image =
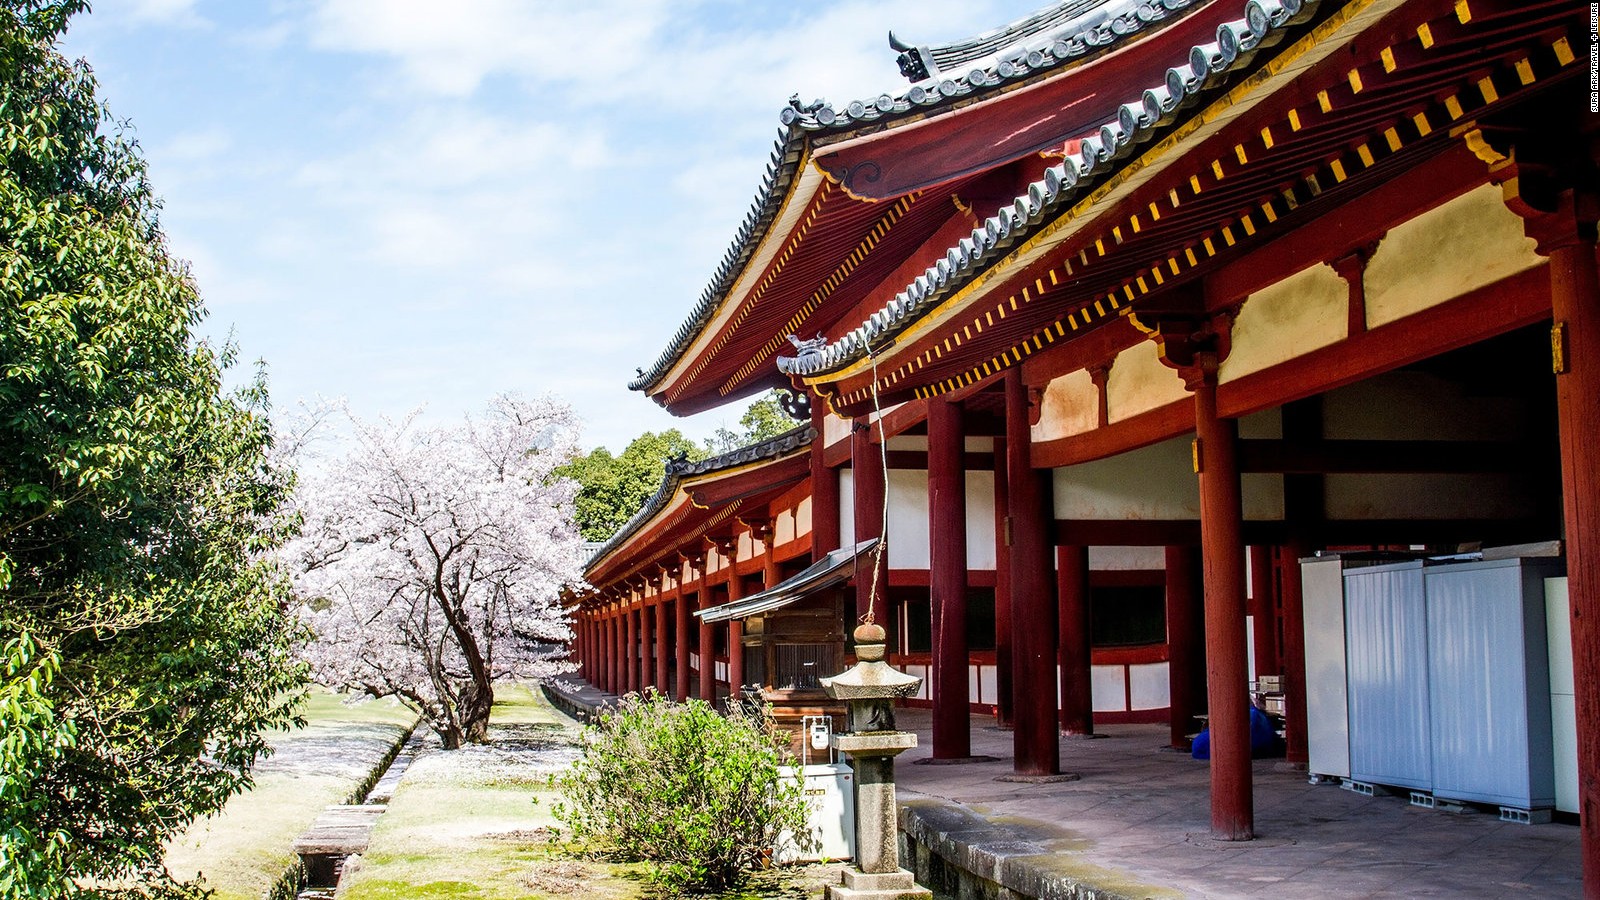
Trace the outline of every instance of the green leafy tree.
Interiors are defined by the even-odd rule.
[[[248,782],[252,762],[266,750],[263,729],[293,724],[303,673],[290,654],[299,632],[284,613],[288,583],[267,559],[292,528],[284,509],[292,476],[274,463],[262,379],[236,392],[221,385],[233,354],[196,342],[191,331],[205,312],[185,266],[167,253],[143,160],[106,117],[87,64],[67,62],[54,46],[83,0],[0,0],[0,371],[0,725],[0,898],[84,896],[77,883],[160,882],[162,842],[198,815],[213,811]]]
[[[724,453],[776,436],[792,429],[799,424],[784,411],[779,403],[775,392],[769,392],[751,403],[740,417],[738,431],[720,426],[705,443],[705,449],[708,455]]]
[[[675,428],[660,433],[646,432],[635,439],[617,456],[602,446],[557,470],[556,475],[573,478],[581,486],[576,501],[575,520],[585,541],[604,541],[617,531],[657,490],[664,479],[666,462],[671,458],[700,459],[706,454]]]

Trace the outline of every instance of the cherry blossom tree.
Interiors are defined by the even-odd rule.
[[[581,582],[579,539],[572,519],[576,484],[552,471],[574,455],[575,425],[570,409],[555,400],[497,397],[482,415],[457,427],[423,427],[414,415],[401,422],[366,423],[345,412],[352,427],[347,453],[303,465],[297,502],[304,517],[303,533],[288,549],[303,614],[316,636],[307,653],[316,677],[327,685],[398,698],[419,711],[449,749],[485,739],[496,681],[542,677],[568,668],[563,658],[570,631],[558,598],[563,587]]]

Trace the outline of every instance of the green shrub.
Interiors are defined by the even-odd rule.
[[[702,700],[678,704],[652,692],[627,696],[616,710],[603,716],[598,726],[587,728],[581,755],[572,768],[555,780],[563,795],[553,812],[578,838],[617,858],[648,862],[655,880],[671,890],[720,890],[737,885],[768,858],[780,832],[810,838],[801,783],[778,776],[788,738],[759,720],[737,710],[725,718]]]

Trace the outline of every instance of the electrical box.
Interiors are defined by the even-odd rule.
[[[774,855],[775,861],[781,864],[822,860],[854,859],[855,812],[854,797],[854,773],[849,765],[843,762],[779,768],[780,777],[802,779],[804,795],[810,808],[808,826],[819,843],[808,850],[800,851],[790,834],[780,834]]]

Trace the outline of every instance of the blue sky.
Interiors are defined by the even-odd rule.
[[[917,43],[949,41],[1004,24],[1040,6],[1040,0],[899,0],[744,4],[711,0],[452,0],[100,0],[70,28],[64,50],[89,59],[115,116],[131,121],[166,205],[163,222],[175,253],[190,260],[210,311],[208,335],[234,334],[246,359],[265,358],[278,406],[317,396],[346,398],[360,415],[397,415],[422,405],[429,419],[454,419],[504,390],[562,395],[585,421],[584,444],[619,449],[640,431],[676,426],[697,438],[739,418],[739,407],[677,420],[625,386],[636,368],[652,362],[701,291],[755,193],[789,94],[843,103],[905,88],[885,39],[889,28]]]

